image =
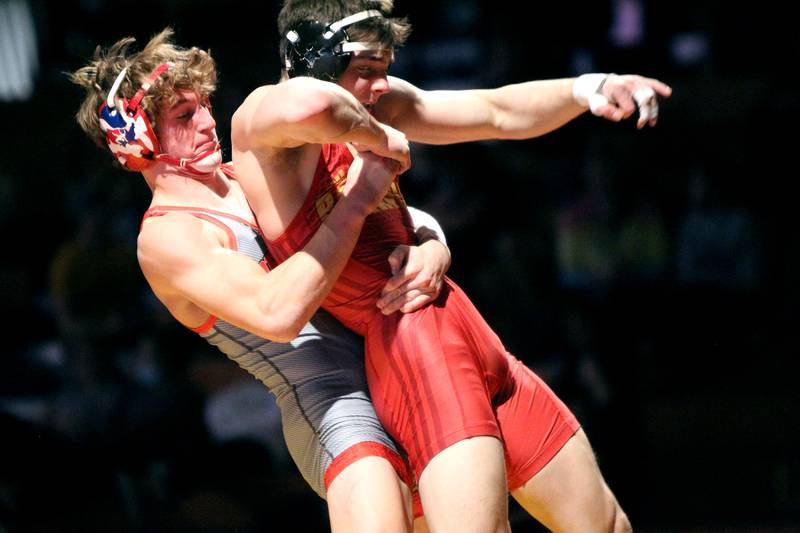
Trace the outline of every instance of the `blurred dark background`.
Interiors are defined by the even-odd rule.
[[[450,274],[467,291],[512,352],[543,376],[579,416],[597,451],[599,464],[638,531],[800,531],[800,395],[797,388],[800,243],[792,183],[796,178],[799,48],[796,23],[781,3],[760,2],[741,9],[720,0],[661,2],[642,0],[525,4],[467,0],[455,2],[397,0],[396,13],[408,15],[415,29],[392,71],[424,88],[483,87],[590,72],[639,73],[669,82],[676,93],[662,104],[658,128],[637,132],[633,119],[616,125],[587,114],[542,139],[442,147],[413,146],[414,168],[402,178],[407,202],[435,214],[446,230],[454,261]],[[300,480],[283,447],[274,402],[256,381],[172,320],[148,291],[135,260],[135,238],[150,193],[139,176],[111,168],[109,155],[93,146],[73,121],[82,94],[64,76],[89,60],[95,47],[132,34],[143,43],[166,25],[175,27],[177,43],[210,48],[222,75],[214,104],[227,157],[230,153],[228,118],[250,89],[278,80],[276,2],[78,1],[0,0],[0,229],[0,295],[6,332],[0,363],[0,531],[326,531],[325,504]],[[514,531],[540,531],[512,504]]]

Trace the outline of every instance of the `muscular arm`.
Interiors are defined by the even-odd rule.
[[[392,90],[378,105],[378,118],[385,118],[389,124],[405,133],[409,140],[431,144],[445,144],[488,139],[519,139],[535,137],[556,129],[584,112],[586,108],[577,104],[572,97],[572,79],[534,81],[485,90],[424,91],[403,80],[391,77],[390,81]]]
[[[355,158],[349,174],[358,185],[345,189],[343,196],[305,247],[268,273],[248,258],[227,248],[226,237],[219,229],[190,215],[173,213],[148,221],[139,236],[138,255],[142,271],[158,296],[177,317],[176,307],[194,305],[239,327],[269,339],[285,342],[295,338],[326,297],[348,260],[363,225],[364,220],[384,195],[394,174],[383,158],[369,154]]]
[[[307,144],[340,143],[351,143],[360,147],[400,162],[403,171],[408,167],[408,145],[399,146],[396,137],[405,137],[397,132],[387,131],[387,127],[379,123],[354,96],[336,84],[310,78],[297,77],[275,85],[262,87],[254,91],[236,111],[232,120],[232,140],[235,150],[256,150],[267,147],[276,148],[293,148]]]
[[[409,140],[433,144],[445,144],[488,139],[523,139],[536,137],[557,129],[589,109],[586,103],[578,103],[573,95],[574,78],[533,81],[484,90],[424,91],[401,79],[390,78],[392,92],[383,97],[375,116],[405,133]],[[634,95],[638,90],[649,89],[661,96],[669,96],[672,90],[660,81],[635,75],[618,76],[610,75],[601,89],[609,104],[594,112],[610,120],[619,121],[633,114],[637,108]]]

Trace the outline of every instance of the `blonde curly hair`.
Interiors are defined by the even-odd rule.
[[[116,94],[129,100],[133,97],[150,74],[160,65],[168,62],[174,65],[154,82],[140,103],[157,135],[156,115],[160,109],[173,105],[177,100],[177,89],[195,90],[203,98],[210,96],[216,89],[217,79],[216,65],[209,52],[196,48],[182,48],[172,43],[173,30],[167,27],[151,39],[140,52],[129,53],[129,48],[136,40],[132,36],[121,39],[105,50],[98,46],[92,60],[85,66],[68,75],[70,80],[85,89],[86,95],[76,115],[76,120],[85,133],[99,146],[106,147],[105,135],[100,126],[99,111],[112,85],[122,69],[127,67],[126,75]]]

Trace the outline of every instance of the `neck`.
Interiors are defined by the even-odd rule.
[[[146,181],[153,192],[153,204],[183,205],[201,207],[219,207],[236,200],[231,198],[232,194],[231,180],[219,169],[205,175],[190,175],[179,171],[175,166],[165,163],[156,163],[153,167],[146,169],[143,173]]]

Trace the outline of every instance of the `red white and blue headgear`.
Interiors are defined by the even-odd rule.
[[[172,164],[191,175],[204,175],[214,171],[222,162],[219,143],[207,151],[192,158],[176,158],[162,152],[158,139],[144,110],[140,104],[146,93],[157,79],[174,66],[169,63],[163,63],[154,69],[130,101],[123,97],[115,98],[127,71],[127,67],[122,70],[116,79],[99,111],[100,126],[106,137],[106,141],[112,153],[124,168],[134,171],[142,171],[158,160]]]

